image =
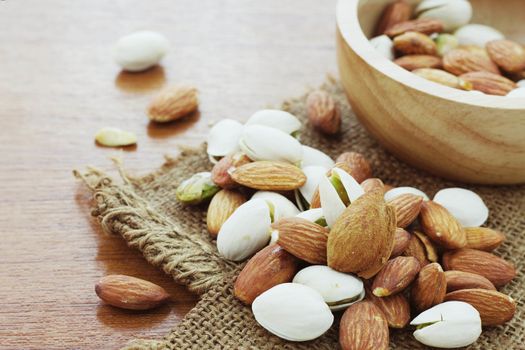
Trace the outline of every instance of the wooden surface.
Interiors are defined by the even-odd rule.
[[[499,96],[479,95],[430,82],[403,69],[383,57],[370,45],[365,35],[370,35],[383,8],[391,0],[340,0],[337,12],[339,33],[337,42],[341,78],[354,110],[362,123],[383,145],[400,158],[413,165],[444,177],[465,182],[492,184],[525,183],[525,99],[512,99]],[[525,44],[525,27],[511,24],[525,22],[525,2],[521,0],[508,0],[503,4],[488,0],[471,0],[474,15],[472,21],[494,26],[511,38]],[[364,30],[364,36],[360,24]]]
[[[141,1],[72,1],[6,0],[0,3],[0,184],[0,349],[117,349],[133,337],[160,338],[184,316],[196,301],[196,297],[145,262],[138,252],[128,249],[121,238],[106,236],[89,214],[89,194],[73,177],[70,171],[90,164],[108,170],[113,168],[107,157],[121,154],[127,167],[137,173],[145,173],[159,166],[165,153],[176,154],[178,144],[197,145],[202,141],[210,122],[224,117],[244,119],[257,109],[278,105],[283,98],[301,94],[307,86],[315,86],[323,81],[326,73],[336,73],[334,40],[335,28],[335,1],[302,0],[286,1],[183,0]],[[166,288],[173,296],[175,302],[152,312],[126,312],[104,305],[94,294],[94,284],[100,277],[112,273],[127,274],[148,279]],[[143,74],[121,74],[111,57],[112,44],[121,36],[139,29],[154,29],[166,35],[174,46],[160,67]],[[149,124],[144,111],[151,97],[161,86],[179,82],[196,84],[201,94],[200,113],[177,123],[161,126]],[[121,151],[95,146],[93,134],[103,126],[121,127],[138,134],[138,146]]]

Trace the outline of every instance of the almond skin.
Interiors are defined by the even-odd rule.
[[[410,31],[395,37],[393,41],[395,51],[403,55],[437,55],[437,47],[435,43],[432,39],[426,35],[417,32]]]
[[[360,301],[350,306],[344,313],[341,319],[339,330],[339,343],[342,350],[366,350],[370,349],[379,350],[389,350],[389,332],[387,320],[379,308],[369,301]]]
[[[382,13],[379,21],[376,27],[375,36],[383,35],[388,29],[397,24],[403,22],[410,20],[412,13],[412,9],[410,5],[406,1],[402,0],[398,0],[386,6]]]
[[[420,264],[421,267],[425,266],[431,262],[428,259],[424,244],[421,241],[417,236],[412,234],[409,241],[408,246],[402,254],[404,256],[410,256],[416,258]]]
[[[329,230],[324,227],[301,218],[293,218],[284,218],[273,224],[271,227],[279,231],[279,237],[277,243],[290,253],[300,259],[313,264],[327,264],[327,249],[326,249]]]
[[[496,40],[486,43],[486,49],[491,59],[501,68],[505,71],[511,73],[519,72],[525,69],[525,48],[521,45],[510,40]]]
[[[497,291],[482,289],[462,289],[446,294],[445,301],[463,301],[473,306],[480,314],[481,321],[483,326],[494,326],[501,325],[513,318],[516,310],[516,302],[511,297]]]
[[[502,232],[488,228],[482,227],[472,227],[470,228],[465,228],[465,231],[467,239],[467,243],[466,247],[490,252],[497,248],[505,239],[505,236]]]
[[[206,218],[208,231],[212,237],[216,237],[222,225],[233,213],[236,209],[246,201],[246,197],[242,194],[236,191],[226,190],[223,189],[216,194],[212,199],[209,205]]]
[[[233,155],[228,155],[220,159],[218,163],[215,164],[211,171],[212,181],[217,185],[225,189],[231,189],[239,186],[231,177],[230,173],[234,168],[251,162],[251,160],[245,155],[241,153],[238,153]]]
[[[423,197],[412,194],[407,193],[396,197],[389,201],[387,203],[395,208],[396,212],[397,223],[397,227],[404,228],[408,226],[418,217],[421,207],[423,201]]]
[[[276,285],[292,281],[294,276],[298,270],[299,260],[275,243],[264,248],[252,257],[245,266],[236,279],[234,286],[234,295],[245,304],[250,305],[256,297]]]
[[[428,238],[428,236],[421,232],[414,229],[413,233],[420,241],[422,244],[426,254],[426,258],[431,262],[436,262],[439,260],[439,256],[436,247],[435,247],[433,242]]]
[[[447,293],[462,289],[471,289],[475,288],[479,289],[496,290],[495,286],[487,279],[480,275],[472,273],[454,270],[445,271],[445,275],[447,284]]]
[[[345,170],[344,166],[342,169],[346,171],[359,183],[361,183],[367,179],[372,178],[372,169],[370,164],[364,155],[360,153],[356,152],[344,152],[337,157],[335,167],[340,167],[339,164],[346,164],[347,168]]]
[[[306,100],[307,111],[309,120],[313,127],[326,134],[331,135],[338,133],[340,131],[341,123],[341,117],[339,109],[333,98],[325,91],[318,90],[310,93]]]
[[[379,297],[389,296],[400,292],[410,285],[420,270],[420,265],[418,260],[413,257],[406,257],[400,256],[389,261],[377,275],[374,280],[372,287],[373,294]]]
[[[198,104],[197,89],[190,86],[174,86],[160,91],[152,100],[148,108],[148,115],[150,120],[157,122],[169,122],[180,118],[189,114],[198,108]]]
[[[432,201],[423,201],[420,212],[420,223],[426,235],[435,242],[449,249],[457,249],[466,246],[467,242],[465,233],[459,222],[450,214],[448,210],[439,204]]]
[[[511,281],[516,275],[516,271],[514,265],[497,256],[487,252],[471,249],[461,249],[459,250],[446,252],[443,256],[443,267],[447,270],[456,270],[478,274],[485,277],[497,287],[501,287]]]
[[[405,230],[401,228],[396,228],[395,234],[394,237],[394,244],[390,258],[393,258],[398,256],[402,254],[407,248],[411,239],[411,237],[410,233]]]
[[[416,32],[429,35],[435,33],[439,33],[443,31],[443,25],[441,21],[433,19],[422,18],[420,19],[412,20],[399,23],[394,25],[387,30],[385,34],[391,37],[396,37],[407,32]]]
[[[471,73],[462,74],[459,78],[472,84],[474,90],[477,90],[487,94],[504,96],[517,87],[516,83],[502,76],[488,72],[469,72]]]
[[[441,266],[437,263],[431,263],[422,268],[412,286],[411,293],[411,301],[415,308],[420,312],[428,309],[433,306],[443,302],[446,292],[447,287],[445,274]]]
[[[466,73],[483,71],[499,75],[500,72],[496,64],[484,55],[462,49],[454,49],[447,53],[443,58],[443,66],[445,70],[457,76],[459,76]]]
[[[151,282],[130,276],[122,275],[109,275],[100,279],[95,286],[95,291],[100,299],[113,306],[125,309],[136,310],[148,310],[156,307],[166,302],[171,297],[163,288]]]
[[[238,183],[247,187],[259,190],[276,191],[285,191],[297,189],[306,183],[306,177],[300,168],[287,163],[274,161],[257,161],[242,165],[234,170],[231,175],[233,180]]]
[[[384,189],[385,187],[382,181],[378,178],[369,178],[365,180],[360,184],[363,189],[365,192],[369,192],[378,189],[384,192],[386,191]]]
[[[405,69],[411,71],[416,69],[427,68],[442,68],[442,60],[440,57],[429,55],[408,55],[396,59],[393,62]]]
[[[407,325],[411,318],[410,311],[410,305],[408,299],[401,293],[384,297],[377,297],[367,287],[366,292],[366,299],[370,301],[380,309],[384,315],[388,323],[389,327],[399,329],[403,328]]]

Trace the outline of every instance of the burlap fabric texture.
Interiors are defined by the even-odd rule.
[[[215,243],[207,234],[205,221],[206,207],[184,207],[176,201],[175,191],[179,183],[196,172],[210,170],[212,166],[209,162],[203,145],[200,149],[185,150],[176,158],[168,158],[160,169],[144,177],[133,177],[120,170],[124,181],[114,181],[104,173],[95,169],[76,174],[84,180],[94,197],[93,215],[97,217],[106,232],[122,236],[129,246],[140,250],[148,262],[161,268],[178,282],[186,285],[192,291],[201,295],[200,301],[172,331],[161,340],[136,340],[127,345],[128,349],[338,349],[338,315],[331,330],[317,340],[301,343],[286,342],[269,333],[257,324],[249,308],[235,299],[232,293],[232,282],[242,265],[226,261],[218,254]],[[331,80],[322,87],[333,95],[341,107],[343,118],[342,133],[337,137],[326,138],[311,129],[306,121],[305,96],[284,102],[282,107],[306,122],[301,135],[301,143],[320,149],[333,157],[344,151],[362,152],[373,163],[374,175],[395,186],[409,185],[420,188],[431,196],[440,188],[458,186],[471,188],[481,195],[490,209],[489,226],[507,233],[507,241],[495,252],[516,265],[518,272],[517,278],[502,290],[517,300],[518,310],[512,321],[503,326],[486,328],[477,342],[468,349],[525,349],[525,314],[523,308],[525,289],[523,274],[525,259],[525,186],[494,187],[484,186],[471,186],[449,182],[414,169],[396,159],[377,144],[357,121],[338,82]],[[423,349],[426,348],[414,340],[410,330],[395,331],[391,332],[391,349]]]

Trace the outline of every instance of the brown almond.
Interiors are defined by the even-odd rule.
[[[287,251],[300,259],[313,264],[327,264],[327,242],[329,230],[324,227],[301,218],[292,217],[294,218],[283,218],[271,226],[278,231],[278,239],[277,243]]]
[[[367,287],[366,292],[366,299],[370,301],[380,309],[384,315],[388,323],[389,327],[399,329],[403,328],[407,325],[411,318],[410,311],[410,305],[408,300],[402,292],[394,295],[383,297],[377,297]]]
[[[448,210],[436,202],[430,201],[423,201],[420,212],[420,223],[423,230],[430,239],[446,248],[453,249],[461,248],[465,246],[467,242],[465,233],[462,227],[455,217],[450,214]]]
[[[386,6],[382,13],[379,21],[376,27],[375,36],[383,35],[388,29],[397,24],[403,22],[410,20],[412,13],[412,9],[411,5],[404,0],[398,0]]]
[[[369,192],[378,189],[384,192],[384,185],[381,179],[377,178],[369,178],[360,183],[361,186],[365,192]]]
[[[438,252],[434,244],[428,237],[428,236],[421,232],[414,229],[413,234],[420,240],[423,245],[426,254],[426,258],[431,262],[437,262],[439,258]]]
[[[397,227],[404,228],[408,226],[418,217],[421,207],[423,201],[423,197],[416,195],[407,193],[398,196],[394,198],[387,202],[387,203],[395,208],[396,212],[397,223]]]
[[[413,257],[407,257],[399,256],[389,261],[377,275],[374,280],[372,287],[373,294],[379,297],[389,296],[403,291],[413,281],[420,269],[419,261]]]
[[[175,86],[161,90],[152,100],[148,108],[148,115],[150,120],[157,122],[168,122],[176,120],[193,112],[198,108],[198,104],[197,89],[190,86]]]
[[[326,92],[321,90],[317,90],[310,93],[309,94],[306,100],[307,111],[309,120],[313,127],[326,134],[331,135],[338,133],[340,131],[341,123],[341,117],[339,109],[333,98]]]
[[[346,164],[347,168],[342,169],[346,171],[359,183],[361,183],[367,179],[372,177],[372,170],[371,166],[369,162],[363,154],[356,152],[344,152],[337,157],[336,162],[336,167],[341,163]]]
[[[210,202],[208,209],[206,218],[208,231],[212,237],[216,237],[222,225],[231,215],[234,211],[246,201],[246,197],[242,194],[236,191],[227,190],[223,189],[216,194],[215,195]]]
[[[421,241],[417,236],[412,234],[409,241],[408,246],[402,254],[404,256],[410,256],[416,258],[419,262],[421,267],[425,266],[430,263],[427,257],[425,247]]]
[[[380,350],[389,350],[389,332],[387,320],[379,308],[369,301],[361,301],[351,305],[344,313],[341,319],[339,330],[339,343],[342,350],[365,350],[369,349]]]
[[[500,72],[496,64],[487,57],[481,54],[480,54],[462,49],[454,49],[447,53],[443,58],[443,66],[445,70],[457,76],[459,76],[466,73],[483,71],[499,75]]]
[[[446,278],[442,267],[437,263],[431,263],[422,268],[414,282],[410,294],[412,303],[419,312],[426,310],[433,306],[443,302],[446,292]]]
[[[437,83],[443,85],[458,89],[467,90],[467,91],[472,90],[472,84],[463,80],[459,78],[454,75],[447,72],[439,69],[427,68],[422,68],[411,71],[415,74],[423,78]]]
[[[166,302],[171,297],[163,288],[151,282],[130,276],[124,275],[109,275],[100,279],[95,286],[95,291],[100,299],[113,306],[125,309],[136,310],[146,310],[154,308]]]
[[[469,228],[465,228],[467,243],[466,248],[476,249],[490,252],[497,248],[505,239],[505,236],[502,232],[488,228],[482,227],[471,227]]]
[[[249,260],[236,279],[234,286],[234,295],[245,304],[250,305],[256,297],[276,285],[292,281],[294,276],[298,270],[299,260],[275,243],[262,249]]]
[[[472,84],[473,89],[487,94],[504,96],[514,89],[517,88],[517,84],[511,80],[500,75],[495,74],[488,72],[469,72],[471,73],[462,74],[459,78]]]
[[[442,22],[438,20],[426,18],[422,18],[420,19],[412,20],[399,23],[395,24],[386,31],[385,34],[391,37],[396,37],[403,34],[407,32],[416,32],[428,35],[435,33],[439,33],[443,31],[444,27]]]
[[[321,208],[320,195],[320,193],[318,189],[314,192],[310,204],[310,209],[319,208]]]
[[[238,183],[247,187],[259,190],[276,191],[285,191],[297,189],[306,183],[306,177],[300,168],[287,163],[274,161],[256,161],[245,164],[235,169],[231,175],[233,180]]]
[[[495,255],[488,252],[472,249],[458,249],[460,250],[446,252],[443,256],[443,267],[447,270],[456,270],[478,274],[485,277],[497,287],[501,287],[511,281],[516,275],[516,271],[514,265]]]
[[[462,289],[471,289],[475,288],[479,289],[496,290],[495,286],[487,279],[480,275],[472,273],[462,271],[452,270],[448,270],[450,271],[445,271],[445,275],[447,284],[447,293]]]
[[[510,73],[519,72],[525,69],[525,48],[521,45],[510,40],[506,40],[497,40],[491,41],[486,44],[486,49],[491,59],[501,68],[505,71]]]
[[[516,310],[516,302],[509,296],[494,290],[480,289],[462,289],[446,294],[445,301],[460,301],[465,302],[471,305],[479,312],[483,327],[484,326],[494,326],[501,325],[513,318]]]
[[[427,68],[442,68],[442,60],[440,57],[429,55],[408,55],[396,59],[394,62],[396,64],[407,70],[412,71],[416,69]]]
[[[218,163],[215,164],[211,171],[212,181],[217,185],[222,188],[227,189],[231,189],[239,186],[231,177],[230,172],[236,167],[252,162],[244,153],[238,153],[233,155],[228,155],[220,159]]]
[[[407,248],[411,239],[411,237],[410,233],[405,230],[401,228],[396,228],[395,234],[394,237],[394,244],[390,258],[393,258],[398,256],[402,254]]]
[[[437,47],[435,43],[432,39],[426,35],[421,33],[409,31],[394,38],[393,44],[395,51],[403,55],[437,55]]]

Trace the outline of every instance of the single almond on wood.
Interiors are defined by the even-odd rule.
[[[397,223],[397,227],[404,228],[408,226],[418,217],[421,207],[423,201],[423,197],[412,194],[407,193],[398,196],[387,202],[387,203],[395,208],[396,212]]]
[[[148,115],[150,120],[157,122],[169,122],[183,117],[196,110],[198,106],[197,89],[189,86],[174,86],[160,91],[153,99],[148,108]]]
[[[484,55],[472,52],[462,49],[454,49],[447,53],[443,58],[443,66],[445,70],[455,75],[459,76],[466,73],[483,71],[499,75],[500,72],[496,64]]]
[[[502,232],[488,228],[482,227],[470,227],[465,229],[467,243],[466,248],[469,248],[487,251],[491,251],[495,249],[505,240],[505,236]]]
[[[459,78],[472,84],[473,89],[480,91],[487,94],[504,96],[517,87],[516,83],[500,75],[487,72],[469,72],[471,73],[462,74]]]
[[[342,163],[346,164],[347,168],[341,168],[346,171],[359,183],[361,183],[367,179],[372,178],[372,168],[369,162],[363,154],[356,152],[344,152],[337,157],[336,162],[336,167]]]
[[[273,224],[272,228],[278,230],[278,238],[277,243],[287,251],[300,259],[313,264],[326,264],[327,260],[327,242],[329,231],[327,228],[301,218],[294,217],[292,218],[284,218]]]
[[[413,20],[398,23],[390,27],[385,33],[387,35],[391,37],[391,38],[396,37],[407,32],[417,32],[429,35],[435,33],[439,33],[443,31],[443,25],[441,21],[433,19],[425,18]]]
[[[423,201],[420,212],[420,223],[426,235],[435,242],[446,248],[453,249],[462,248],[467,244],[465,232],[455,217],[451,215],[449,211],[438,203],[431,201]]]
[[[420,270],[420,265],[418,260],[413,257],[406,257],[400,256],[389,261],[377,275],[374,280],[372,287],[373,294],[379,297],[389,296],[400,292],[410,285]]]
[[[447,270],[456,270],[478,274],[485,277],[497,287],[501,287],[511,281],[516,275],[516,271],[514,265],[495,255],[487,252],[473,249],[461,249],[447,252],[443,255],[443,267]]]
[[[487,279],[480,275],[468,272],[453,270],[448,270],[450,271],[445,271],[445,275],[447,284],[447,293],[462,289],[472,289],[474,288],[492,290],[496,290],[495,286]]]
[[[421,267],[425,266],[431,262],[428,259],[424,244],[421,241],[416,235],[412,234],[409,241],[408,246],[402,254],[404,256],[410,256],[416,258],[420,264]]]
[[[429,55],[408,55],[396,59],[394,62],[398,65],[407,70],[412,71],[416,69],[427,68],[442,68],[442,60],[440,57]]]
[[[382,311],[388,323],[389,327],[401,329],[407,325],[411,318],[410,311],[410,305],[408,300],[402,292],[394,295],[383,297],[377,297],[367,287],[366,292],[366,299],[370,301]]]
[[[272,244],[262,249],[250,259],[238,276],[234,285],[234,295],[245,304],[250,305],[256,297],[274,286],[282,283],[291,282],[298,269],[298,259],[276,244]]]
[[[439,258],[438,252],[434,244],[428,237],[428,236],[421,232],[414,229],[413,234],[419,239],[423,246],[426,254],[426,258],[431,262],[436,262],[440,259]]]
[[[407,248],[411,239],[411,237],[410,233],[405,230],[401,228],[396,228],[395,234],[394,237],[394,244],[390,258],[393,258],[398,256],[402,254]]]
[[[238,185],[231,177],[230,172],[235,168],[248,163],[252,161],[243,153],[238,153],[233,155],[228,155],[220,159],[214,166],[211,171],[212,181],[216,184],[222,188],[227,189],[231,189],[237,187]]]
[[[389,332],[387,320],[379,308],[369,301],[361,301],[352,305],[346,310],[341,319],[339,330],[339,343],[342,350],[365,350],[369,349],[380,350],[388,350],[389,346]]]
[[[341,118],[339,109],[333,98],[326,92],[321,90],[310,92],[306,100],[306,104],[309,121],[315,128],[324,133],[330,135],[337,134],[340,130],[341,122]]]
[[[439,69],[427,68],[422,68],[411,71],[415,74],[425,79],[447,86],[458,89],[467,90],[467,91],[472,90],[472,84],[463,80],[459,78],[454,75],[447,72]]]
[[[300,168],[288,163],[273,161],[256,161],[245,164],[235,169],[231,175],[233,180],[238,183],[247,187],[260,190],[275,191],[285,191],[297,189],[306,183],[306,177]]]
[[[462,289],[446,294],[445,301],[460,301],[465,302],[473,306],[480,314],[481,321],[483,326],[494,326],[501,325],[513,318],[516,310],[516,302],[509,296],[494,290],[480,289]]]
[[[216,194],[212,199],[209,205],[206,218],[208,230],[212,237],[216,237],[223,224],[239,206],[246,202],[246,197],[242,194],[236,191],[226,190],[223,189]]]
[[[447,287],[445,274],[441,266],[437,263],[431,263],[422,268],[414,282],[410,294],[412,303],[419,312],[426,310],[433,306],[443,302],[446,292]]]
[[[395,37],[393,41],[395,51],[401,54],[406,55],[437,55],[437,47],[435,43],[432,39],[426,35],[418,32],[410,31]]]
[[[386,6],[382,13],[379,21],[376,27],[375,36],[383,35],[389,29],[396,24],[410,20],[412,13],[412,9],[411,5],[404,0],[398,0]]]
[[[171,296],[161,287],[148,281],[130,276],[122,275],[109,275],[100,279],[95,286],[95,291],[100,299],[113,306],[125,309],[136,310],[146,310],[154,308],[162,304],[168,300]]]
[[[496,40],[486,43],[486,49],[491,59],[501,68],[505,71],[510,73],[519,72],[525,69],[525,48],[521,45],[510,40]]]
[[[369,192],[378,189],[384,192],[385,192],[384,188],[385,188],[384,184],[381,179],[377,178],[369,178],[360,183],[361,186],[365,192]]]

